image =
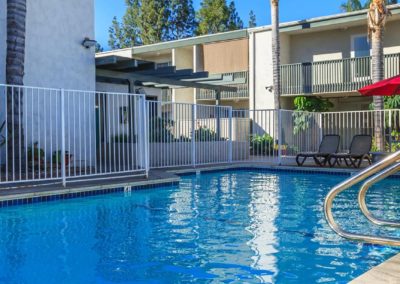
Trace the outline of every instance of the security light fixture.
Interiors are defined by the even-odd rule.
[[[88,49],[96,45],[97,41],[95,40],[90,39],[86,37],[83,41],[82,43],[82,47],[83,46]]]

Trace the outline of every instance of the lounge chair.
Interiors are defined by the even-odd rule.
[[[357,135],[353,137],[353,138],[351,143],[349,153],[342,153],[332,154],[329,159],[329,163],[330,167],[334,167],[336,165],[340,165],[343,159],[347,167],[354,166],[352,167],[359,168],[363,160],[367,160],[370,165],[372,164],[370,153],[372,145],[372,135]]]
[[[298,166],[302,166],[308,158],[313,158],[315,163],[319,166],[325,166],[327,163],[331,154],[337,153],[339,147],[340,141],[340,136],[338,135],[325,135],[320,143],[318,152],[307,152],[299,153],[296,157],[296,161]]]

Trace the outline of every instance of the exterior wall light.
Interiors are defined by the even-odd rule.
[[[82,47],[83,46],[88,49],[96,45],[97,41],[95,40],[90,39],[86,37],[83,41],[82,43]]]

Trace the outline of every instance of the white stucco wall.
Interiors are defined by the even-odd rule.
[[[86,36],[94,40],[94,0],[74,0],[62,1],[36,0],[27,2],[25,68],[24,84],[31,86],[91,90],[95,90],[95,77],[94,48],[86,49],[80,44]],[[6,0],[0,0],[0,83],[5,83],[6,30]]]
[[[250,109],[274,109],[274,100],[273,93],[266,90],[266,86],[273,86],[272,67],[272,56],[271,31],[263,31],[261,32],[255,32],[250,34],[250,47],[249,51],[250,61]]]
[[[36,0],[27,2],[26,47],[25,77],[24,80],[25,85],[45,87],[64,88],[88,90],[95,90],[95,69],[94,48],[88,49],[84,48],[81,44],[85,37],[94,38],[94,0],[76,0],[60,1]]]

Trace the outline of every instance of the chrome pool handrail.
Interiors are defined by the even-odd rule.
[[[366,203],[366,196],[367,192],[372,185],[396,173],[400,171],[400,162],[395,164],[376,175],[367,180],[362,186],[359,192],[358,197],[358,202],[361,210],[368,220],[377,225],[386,226],[396,227],[400,227],[400,222],[386,220],[377,218],[370,212]]]
[[[359,173],[334,187],[328,194],[325,199],[324,204],[324,209],[325,217],[330,227],[339,235],[350,240],[366,242],[376,244],[387,245],[400,246],[400,238],[384,237],[372,236],[360,234],[351,233],[342,229],[335,220],[333,216],[332,209],[333,201],[338,194],[344,191],[354,185],[380,172],[390,166],[396,163],[400,160],[400,150],[381,161],[365,169]]]

